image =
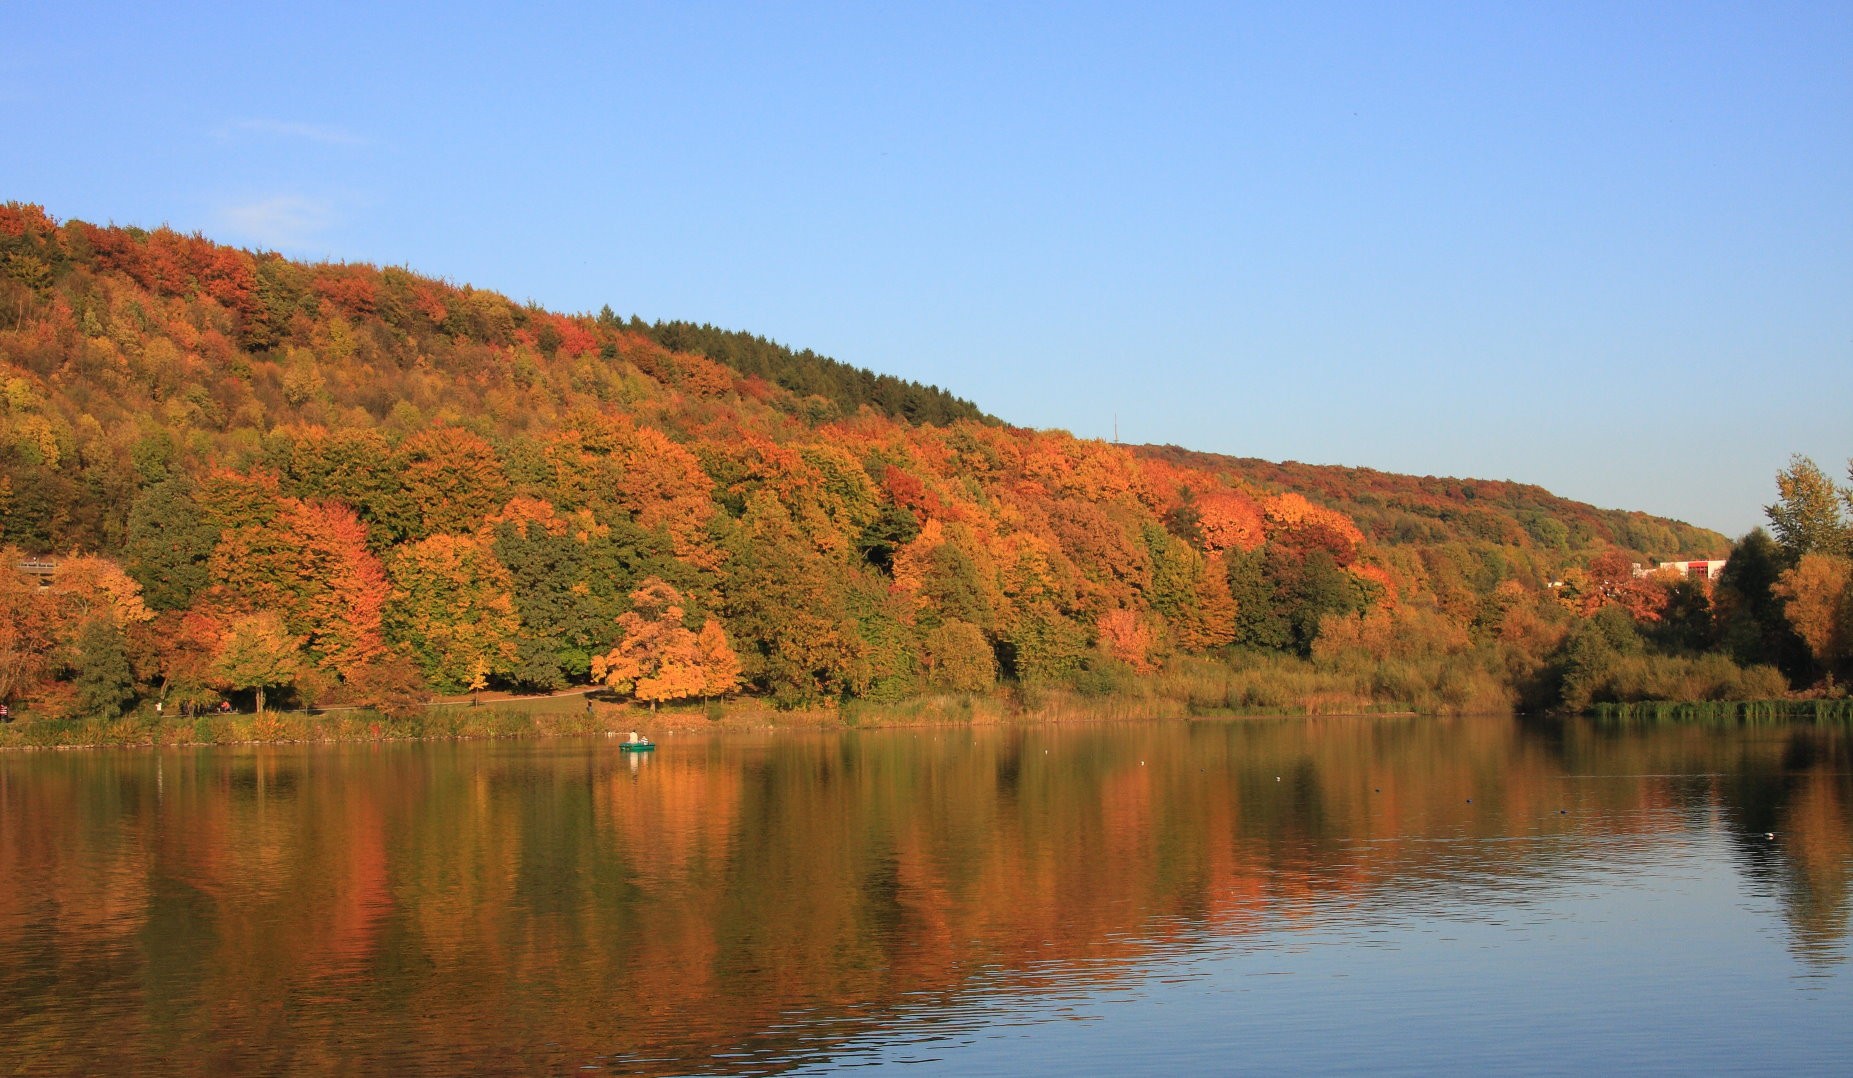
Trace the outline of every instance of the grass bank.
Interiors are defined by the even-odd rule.
[[[1653,701],[1597,704],[1588,711],[1598,721],[1627,725],[1686,725],[1731,726],[1809,723],[1821,725],[1853,724],[1853,698],[1821,698],[1817,699],[1780,699],[1737,701]]]
[[[1128,669],[1088,671],[1059,686],[1001,686],[987,693],[929,695],[890,701],[857,700],[800,709],[777,709],[767,700],[750,697],[652,708],[602,699],[570,696],[485,700],[479,707],[450,701],[399,718],[367,710],[238,714],[191,719],[157,715],[147,708],[115,720],[24,720],[0,727],[0,749],[330,742],[563,736],[613,733],[784,728],[862,728],[933,725],[987,725],[1018,722],[1104,722],[1155,718],[1382,713],[1405,714],[1501,709],[1504,700],[1454,688],[1446,676],[1432,678],[1420,671],[1354,669],[1274,656],[1260,656],[1234,661],[1183,659],[1156,673],[1138,674]]]

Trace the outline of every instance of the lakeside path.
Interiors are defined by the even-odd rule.
[[[472,706],[505,703],[538,702],[587,696],[606,690],[604,685],[590,685],[544,693],[519,693],[502,690],[485,690],[472,694],[436,695],[423,703],[423,707]],[[376,710],[369,705],[334,705],[310,709],[306,714],[318,714],[328,712]]]

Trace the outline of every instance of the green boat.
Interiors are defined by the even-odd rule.
[[[640,737],[633,732],[627,741],[620,743],[620,752],[653,752],[656,747],[652,741],[645,737]]]

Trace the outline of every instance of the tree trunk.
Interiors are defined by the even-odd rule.
[[[262,686],[257,686],[255,692],[256,711],[260,716],[264,711],[264,690]]]

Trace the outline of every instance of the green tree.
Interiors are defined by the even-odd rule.
[[[762,490],[750,496],[740,526],[728,539],[726,606],[729,633],[739,650],[746,676],[773,694],[784,705],[850,692],[859,650],[857,627],[846,602],[845,568],[829,563],[795,525],[774,494]]]
[[[145,602],[157,610],[183,610],[210,582],[210,560],[221,531],[193,497],[193,482],[181,474],[147,488],[135,502],[130,512],[123,555],[125,570],[142,585]]]
[[[856,541],[857,550],[867,562],[885,574],[892,575],[894,553],[919,535],[920,521],[906,508],[891,504],[883,505],[875,519],[863,527]]]
[[[1570,712],[1584,712],[1592,703],[1615,699],[1618,669],[1627,658],[1644,653],[1644,643],[1631,616],[1621,606],[1609,605],[1601,608],[1590,617],[1576,622],[1551,661],[1549,676],[1555,687],[1553,695],[1559,706]]]
[[[1659,647],[1668,651],[1694,653],[1710,650],[1717,643],[1717,632],[1712,597],[1704,582],[1688,577],[1671,582],[1667,587],[1667,598],[1658,620],[1647,627],[1648,633]]]
[[[1316,548],[1295,566],[1290,558],[1283,563],[1291,567],[1291,572],[1283,571],[1284,589],[1290,597],[1289,619],[1296,649],[1303,655],[1309,655],[1323,619],[1332,615],[1348,615],[1366,612],[1371,603],[1363,582],[1340,567],[1330,552]]]
[[[1810,656],[1806,645],[1794,631],[1773,591],[1784,568],[1782,553],[1766,532],[1759,528],[1743,536],[1733,548],[1715,586],[1714,603],[1719,644],[1742,666],[1765,664],[1776,666],[1795,684],[1808,677]]]
[[[615,621],[626,605],[626,595],[649,575],[681,583],[686,567],[674,560],[667,538],[622,519],[602,528],[553,516],[547,507],[536,520],[504,520],[493,528],[493,552],[513,578],[512,594],[520,626],[512,675],[520,684],[551,691],[588,678],[591,657],[608,649],[616,637]]]
[[[1790,466],[1777,473],[1778,502],[1764,507],[1779,546],[1790,565],[1809,552],[1836,555],[1849,553],[1849,529],[1841,518],[1840,507],[1844,496],[1810,458],[1797,454],[1791,458]]]
[[[1023,612],[1005,634],[1004,654],[1010,671],[1021,683],[1032,684],[1054,682],[1071,676],[1081,669],[1087,653],[1088,639],[1085,630],[1050,607],[1039,606]]]
[[[994,651],[981,629],[967,622],[951,619],[929,630],[925,635],[921,650],[929,688],[948,692],[982,692],[991,688],[997,681],[997,666]]]
[[[921,689],[918,674],[920,640],[915,629],[904,620],[903,605],[883,587],[873,586],[865,573],[849,591],[849,607],[857,627],[857,655],[852,670],[850,689],[858,697],[880,701],[894,701],[914,695]]]
[[[988,585],[976,561],[957,542],[949,540],[935,547],[929,555],[919,592],[929,605],[922,619],[928,622],[941,618],[963,621],[988,631],[997,624],[997,600],[995,583]]]
[[[74,681],[80,703],[89,714],[105,719],[117,718],[134,696],[133,682],[124,635],[112,620],[106,617],[99,617],[86,622],[75,640]]]
[[[1243,647],[1260,650],[1285,650],[1293,644],[1293,628],[1268,569],[1266,547],[1249,550],[1232,549],[1225,560],[1230,594],[1235,604],[1235,643]]]

